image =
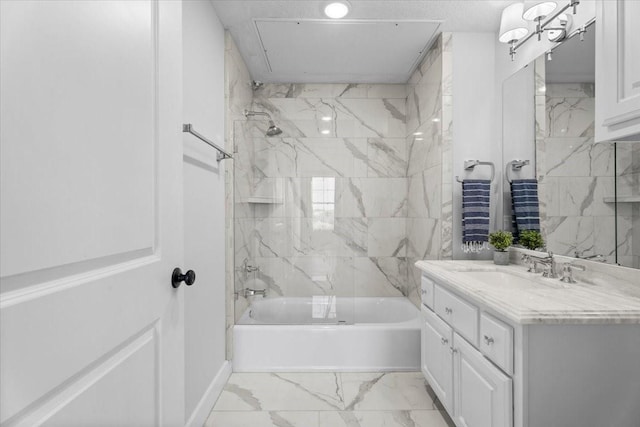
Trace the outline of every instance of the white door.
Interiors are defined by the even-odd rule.
[[[494,366],[474,348],[454,332],[454,387],[455,393],[453,418],[457,426],[464,427],[511,427],[513,423],[512,392],[512,380]]]
[[[121,426],[182,425],[184,421],[183,286],[174,291],[170,283],[171,271],[182,262],[181,2],[149,1],[59,1],[1,1],[1,153],[0,412],[1,425]]]
[[[452,414],[453,404],[453,392],[452,388],[453,374],[453,360],[451,352],[452,344],[451,340],[452,334],[451,328],[438,318],[436,314],[429,310],[423,309],[422,354],[422,371],[430,385],[446,409]]]

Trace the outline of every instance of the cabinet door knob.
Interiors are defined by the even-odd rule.
[[[443,337],[442,336],[441,341],[442,345],[444,345],[448,344],[449,340]]]
[[[494,339],[493,338],[486,335],[484,335],[484,340],[487,345],[492,345],[494,343]]]
[[[451,354],[454,354],[458,352],[458,349],[452,347],[448,348],[450,349]]]

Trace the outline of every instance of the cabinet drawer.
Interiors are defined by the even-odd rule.
[[[421,295],[422,303],[433,310],[434,302],[434,287],[435,285],[433,281],[422,274],[421,279]]]
[[[461,298],[447,291],[440,286],[435,285],[434,300],[434,309],[437,314],[446,321],[474,346],[478,346],[478,309]]]
[[[481,313],[480,320],[480,349],[483,354],[509,375],[513,375],[513,331],[512,327],[486,313]]]

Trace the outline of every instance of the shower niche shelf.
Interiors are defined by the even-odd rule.
[[[255,196],[253,197],[249,197],[243,201],[247,202],[245,203],[262,204],[283,204],[284,202],[282,198],[266,197]]]
[[[618,196],[617,198],[613,196],[606,197],[602,198],[605,203],[616,203],[614,202],[623,203],[640,203],[640,196],[632,195],[628,196]]]

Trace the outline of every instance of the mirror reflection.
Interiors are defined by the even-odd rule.
[[[538,184],[541,230],[547,249],[554,253],[640,268],[640,178],[640,144],[626,143],[610,143],[594,144],[595,88],[595,25],[590,25],[583,41],[576,35],[553,50],[552,54],[541,57],[505,81],[503,88],[503,161],[506,179],[536,179]],[[503,228],[511,229],[511,197],[509,184],[505,183]],[[515,160],[521,160],[519,169],[510,165]]]

